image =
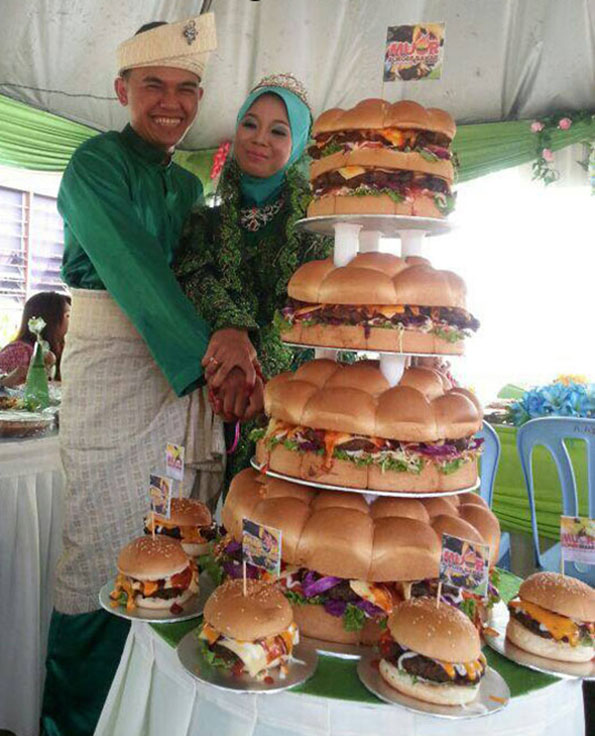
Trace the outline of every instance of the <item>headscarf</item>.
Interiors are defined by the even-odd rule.
[[[250,93],[240,109],[237,119],[236,130],[251,106],[262,95],[268,93],[274,94],[281,98],[286,107],[292,141],[292,147],[290,156],[284,167],[268,178],[261,178],[241,173],[240,184],[243,203],[250,205],[261,206],[275,199],[283,187],[286,172],[290,166],[297,162],[304,152],[308,141],[312,119],[308,106],[294,93],[282,87],[276,86],[265,86],[257,89]]]

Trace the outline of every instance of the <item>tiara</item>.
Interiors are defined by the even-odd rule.
[[[310,105],[308,101],[306,88],[296,77],[289,73],[280,73],[266,76],[250,91],[252,92],[263,87],[280,87],[288,90],[300,98],[310,110]]]

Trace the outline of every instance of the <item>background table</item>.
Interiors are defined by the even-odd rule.
[[[495,481],[493,509],[499,519],[504,530],[531,533],[531,518],[526,488],[516,444],[517,431],[516,427],[493,425],[500,438],[502,451]],[[555,464],[549,452],[544,447],[536,447],[533,457],[533,466],[538,522],[541,535],[552,539],[559,540],[561,504],[561,491]],[[580,510],[583,515],[588,515],[588,489],[585,441],[571,439],[566,442],[575,473]]]
[[[48,437],[16,441],[0,441],[0,706],[0,729],[9,729],[19,736],[37,736],[41,701],[47,636],[52,606],[52,577],[61,546],[61,534],[63,481],[57,435]]]

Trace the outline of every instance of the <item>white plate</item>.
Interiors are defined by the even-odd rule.
[[[373,497],[380,496],[410,498],[426,498],[457,495],[476,490],[480,484],[479,479],[474,485],[453,491],[427,491],[429,492],[382,491],[371,489],[355,488],[343,486],[319,483],[275,472],[267,469],[264,473],[268,476],[273,477],[319,489],[341,491],[367,495],[371,501]],[[251,462],[252,467],[257,471],[262,472],[262,466],[257,463],[255,457],[252,457]]]
[[[183,611],[179,614],[172,614],[169,609],[158,610],[137,608],[132,612],[127,612],[125,606],[112,607],[109,595],[114,588],[115,580],[111,580],[102,587],[99,596],[100,605],[108,612],[116,616],[133,621],[141,621],[149,623],[175,623],[195,618],[201,615],[206,601],[215,588],[214,584],[209,575],[201,572],[199,579],[199,593],[188,599],[182,606]]]
[[[320,216],[300,219],[295,224],[297,228],[319,234],[334,235],[334,225],[339,223],[360,224],[364,230],[379,231],[384,237],[399,237],[399,230],[422,230],[428,235],[437,235],[445,233],[451,230],[452,226],[447,220],[436,218],[393,215],[378,215],[354,214],[352,215],[338,215]]]
[[[376,652],[372,652],[362,657],[358,663],[357,668],[358,676],[367,689],[385,702],[401,706],[408,710],[421,714],[451,719],[464,719],[482,717],[502,710],[508,703],[510,699],[510,691],[504,679],[494,670],[488,667],[484,676],[481,681],[477,695],[474,701],[466,705],[454,706],[446,706],[425,702],[406,695],[391,687],[381,676],[376,664],[381,656]]]
[[[387,356],[422,357],[461,358],[465,356],[458,354],[436,353],[427,353],[400,351],[387,351],[371,350],[356,348],[350,348],[331,346],[309,345],[311,344],[290,342],[282,340],[285,346],[306,349],[335,350],[344,353],[356,353],[371,357],[387,355]]]
[[[359,659],[365,654],[370,651],[370,646],[332,642],[305,636],[301,636],[301,642],[305,645],[316,650],[320,654],[342,659],[355,660]]]
[[[543,657],[527,652],[516,646],[506,638],[506,630],[510,614],[507,606],[503,603],[494,607],[489,622],[489,626],[498,632],[498,636],[491,637],[484,633],[487,644],[494,650],[508,659],[518,664],[540,672],[568,679],[576,679],[595,680],[595,660],[584,663],[563,662]]]
[[[288,666],[288,674],[282,680],[278,670],[272,670],[268,676],[272,678],[272,682],[259,681],[246,674],[236,677],[226,670],[211,666],[201,655],[195,629],[184,636],[178,644],[177,649],[178,658],[185,669],[195,678],[201,682],[221,689],[247,693],[270,694],[281,692],[304,682],[314,674],[318,661],[318,656],[315,650],[301,643],[294,648],[293,657]]]

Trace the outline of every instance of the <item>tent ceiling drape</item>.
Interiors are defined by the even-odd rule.
[[[182,145],[188,149],[212,148],[232,134],[235,114],[250,87],[265,73],[292,71],[307,84],[315,114],[330,106],[350,106],[363,97],[382,96],[390,100],[412,97],[424,104],[448,108],[460,123],[496,121],[527,118],[557,110],[595,109],[595,3],[591,0],[326,0],[212,0],[211,8],[216,14],[219,48],[212,58],[204,82],[206,93],[197,123]],[[99,130],[122,127],[127,117],[113,96],[115,46],[149,19],[176,20],[198,13],[204,3],[197,0],[2,0],[0,31],[0,93]],[[446,23],[445,63],[441,80],[382,84],[382,58],[387,26],[421,21]]]

